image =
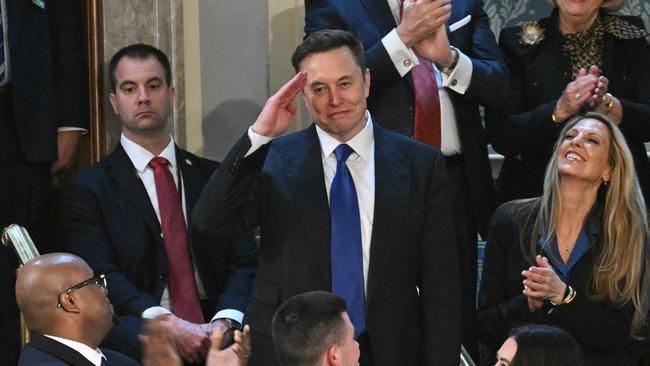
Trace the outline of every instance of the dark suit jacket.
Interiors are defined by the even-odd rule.
[[[449,89],[449,94],[454,108],[466,171],[471,200],[478,230],[485,237],[490,217],[495,207],[494,192],[486,146],[487,142],[479,113],[478,105],[499,106],[507,94],[507,72],[492,32],[481,0],[454,0],[449,25],[471,15],[470,23],[448,34],[450,43],[472,59],[473,71],[469,87],[463,96]],[[371,69],[372,80],[368,108],[382,126],[406,136],[412,136],[414,123],[414,94],[410,72],[401,78],[380,40],[397,26],[386,0],[306,0],[305,32],[309,34],[320,29],[344,29],[360,35],[363,41],[367,68]]]
[[[42,335],[38,333],[32,332],[30,342],[22,349],[18,366],[93,366],[93,364],[75,350],[57,341]],[[139,365],[137,362],[119,353],[106,349],[101,349],[106,358],[108,363],[112,366],[135,366]]]
[[[482,343],[489,349],[487,363],[483,359],[484,365],[494,364],[494,356],[512,327],[529,323],[542,323],[561,327],[574,337],[583,351],[585,365],[628,365],[629,359],[624,348],[629,342],[631,322],[634,310],[631,304],[621,307],[590,300],[587,295],[594,263],[599,251],[600,243],[599,235],[590,236],[591,248],[575,265],[571,271],[567,283],[577,291],[576,297],[571,303],[555,308],[549,315],[550,305],[547,301],[543,308],[533,314],[529,311],[526,297],[522,293],[523,288],[521,272],[533,265],[532,259],[523,257],[521,247],[522,239],[525,246],[530,244],[532,228],[538,207],[539,200],[509,202],[501,205],[495,213],[486,247],[478,308],[479,334]],[[538,254],[543,254],[538,245]],[[532,213],[530,220],[525,219]]]
[[[375,125],[375,203],[367,287],[367,327],[377,365],[457,365],[460,342],[460,306],[458,261],[451,222],[450,203],[446,190],[446,177],[443,159],[439,152]],[[194,223],[198,230],[221,235],[245,231],[260,225],[261,239],[256,280],[247,315],[251,328],[265,335],[271,335],[271,319],[278,306],[292,296],[312,290],[331,291],[330,217],[321,157],[321,148],[314,125],[308,129],[274,140],[248,157],[243,157],[252,144],[246,135],[234,146],[224,161],[223,167],[212,176],[195,208]]]
[[[552,121],[551,116],[557,101],[568,83],[572,81],[570,61],[562,50],[564,38],[558,28],[556,11],[550,17],[539,20],[539,24],[544,30],[545,39],[535,45],[527,46],[520,43],[520,26],[507,28],[502,31],[499,42],[511,71],[511,92],[504,109],[486,109],[486,126],[494,150],[506,156],[497,185],[501,201],[540,196],[542,192],[544,171],[551,156],[553,147],[564,124],[557,124]],[[609,79],[608,91],[621,101],[623,109],[623,118],[620,126],[633,156],[636,169],[646,201],[650,198],[650,166],[643,143],[650,140],[650,71],[647,66],[650,62],[650,46],[645,39],[625,40],[606,34],[604,40],[602,74]],[[621,17],[627,21],[643,29],[643,21],[637,17]]]
[[[145,189],[124,149],[119,144],[112,153],[93,167],[80,173],[72,179],[62,196],[60,220],[62,238],[69,251],[83,257],[95,271],[108,273],[108,295],[118,315],[125,316],[115,332],[125,327],[132,329],[125,334],[138,344],[136,336],[141,321],[140,314],[146,309],[160,304],[160,300],[168,279],[168,267],[160,225]],[[206,290],[210,310],[232,308],[244,312],[251,292],[255,268],[255,242],[250,236],[234,241],[220,242],[221,238],[203,235],[189,231],[189,241],[197,271]],[[188,222],[192,222],[191,212],[205,183],[219,164],[202,158],[176,147],[177,161],[181,171],[182,183],[185,193]]]
[[[88,81],[86,72],[87,64],[84,43],[82,0],[46,0],[44,11],[30,1],[14,0],[6,0],[8,19],[13,103],[18,139],[24,157],[30,162],[51,162],[57,160],[57,131],[59,127],[77,127],[88,129],[89,111]]]

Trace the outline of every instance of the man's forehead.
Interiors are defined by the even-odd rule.
[[[125,55],[118,63],[115,70],[116,78],[125,77],[141,74],[156,75],[163,79],[164,73],[163,68],[159,61],[153,56],[151,56],[144,58],[132,58]]]
[[[321,67],[326,65],[322,65],[322,63],[330,62],[333,59],[347,66],[359,68],[360,67],[351,49],[345,45],[340,47],[318,52],[314,52],[307,55],[300,63],[300,68],[303,70],[311,66]]]

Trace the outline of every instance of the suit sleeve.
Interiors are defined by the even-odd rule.
[[[498,208],[490,227],[489,234],[485,249],[477,315],[478,322],[479,340],[495,352],[508,336],[509,331],[512,326],[519,323],[532,322],[536,316],[529,311],[526,296],[521,293],[514,295],[509,291],[508,274],[512,271],[522,271],[518,268],[514,268],[510,260],[513,255],[513,251],[518,251],[514,255],[519,258],[519,235],[518,230],[512,217],[513,213],[506,204]],[[513,287],[519,287],[518,283]]]
[[[88,60],[85,45],[84,17],[81,0],[58,0],[45,2],[51,31],[50,36],[51,40],[57,100],[57,108],[59,116],[58,127],[76,127],[89,130],[89,103],[87,65]]]
[[[235,145],[224,160],[221,166],[212,176],[204,188],[193,210],[193,225],[195,230],[203,235],[213,235],[218,237],[232,239],[259,226],[259,217],[262,200],[262,193],[260,189],[262,176],[261,171],[269,144],[264,145],[249,156],[245,156],[251,146],[251,141],[246,133]]]
[[[465,97],[472,99],[479,104],[488,107],[497,107],[503,104],[509,92],[508,73],[504,59],[489,24],[489,19],[483,8],[483,1],[476,1],[476,7],[473,14],[474,22],[471,49],[461,49],[471,59],[472,65],[472,77],[468,88],[465,93]]]
[[[257,262],[256,259],[256,243],[252,232],[249,231],[232,240],[228,251],[226,267],[227,269],[227,275],[226,282],[218,300],[218,310],[229,309],[235,309],[245,314],[252,290]]]
[[[459,261],[454,234],[452,229],[453,225],[450,215],[452,208],[447,189],[448,184],[445,165],[441,154],[437,154],[433,167],[432,182],[426,199],[427,205],[426,210],[427,214],[422,242],[422,259],[420,266],[420,276],[422,280],[420,291],[422,297],[423,325],[423,365],[457,365],[460,350],[461,338],[461,306]],[[444,333],[444,337],[439,336]]]
[[[116,312],[120,314],[139,316],[146,309],[153,306],[158,306],[159,302],[151,295],[138,289],[127,277],[121,269],[115,254],[112,248],[105,224],[106,217],[102,214],[100,203],[102,198],[95,194],[85,183],[81,183],[77,180],[73,180],[66,187],[62,195],[60,211],[60,231],[63,242],[67,250],[83,258],[97,274],[101,272],[107,273],[109,288],[109,295],[112,303],[116,308]]]

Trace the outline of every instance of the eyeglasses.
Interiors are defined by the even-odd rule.
[[[64,293],[68,293],[74,290],[83,288],[88,285],[94,285],[101,289],[107,290],[107,281],[105,273],[100,273],[100,274],[76,284],[72,286],[67,289],[60,292],[59,294],[57,308],[61,308],[62,306],[60,298],[60,295]]]

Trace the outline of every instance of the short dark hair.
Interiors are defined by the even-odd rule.
[[[346,312],[346,302],[341,298],[333,293],[322,291],[312,291],[295,296],[289,299],[278,308],[272,320],[272,331],[274,347],[280,364],[284,366],[308,366],[315,365],[318,360],[331,345],[336,344],[340,345],[344,342],[345,334],[345,323],[342,315]]]
[[[324,52],[343,47],[349,48],[363,73],[365,69],[365,61],[363,45],[360,39],[351,33],[343,30],[325,29],[309,34],[296,49],[291,58],[292,64],[296,72],[300,71],[300,63],[309,55],[316,53]]]
[[[517,344],[517,351],[511,363],[512,366],[543,366],[547,365],[562,366],[582,366],[583,362],[581,350],[575,340],[565,331],[559,328],[551,326],[538,324],[527,325],[516,328],[511,331],[511,335],[515,340]]]
[[[137,43],[124,47],[114,54],[109,63],[109,78],[113,92],[116,92],[117,82],[115,76],[115,72],[118,64],[125,57],[138,60],[143,60],[153,56],[161,65],[164,71],[165,81],[168,87],[171,86],[171,68],[169,60],[165,54],[161,50],[149,45],[141,43]]]

